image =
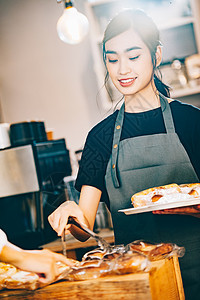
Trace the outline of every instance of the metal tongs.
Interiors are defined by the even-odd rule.
[[[82,223],[78,221],[76,217],[69,216],[67,225],[68,224],[72,224],[79,228],[80,229],[88,234],[96,240],[101,249],[105,250],[110,251],[110,250],[112,246],[104,239],[95,233],[87,227]],[[65,235],[64,232],[62,237],[63,249],[63,254],[66,255],[66,246],[64,245],[65,243]]]

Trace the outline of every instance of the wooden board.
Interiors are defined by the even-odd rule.
[[[141,300],[152,300],[151,295],[149,283],[149,278],[148,273],[144,274],[131,274],[120,276],[107,277],[93,280],[82,281],[76,282],[62,282],[56,283],[39,290],[33,291],[5,291],[0,293],[0,298],[4,299],[21,300],[28,300],[30,299],[39,300],[56,299],[54,300],[67,299],[71,300],[78,299],[82,299],[86,300],[90,299],[94,300],[99,299],[125,299],[130,300],[134,299]]]
[[[153,263],[151,269],[149,273],[149,279],[152,297],[153,300],[161,299],[164,300],[174,300],[178,299],[183,300],[185,299],[183,287],[181,274],[179,264],[178,257],[175,256],[168,259],[158,261]]]
[[[76,299],[87,300],[114,299],[119,300],[117,299],[153,300],[185,300],[178,259],[177,257],[173,257],[173,258],[162,260],[152,263],[152,267],[150,271],[146,273],[131,274],[115,276],[110,276],[92,280],[72,282],[63,281],[48,286],[39,290],[33,291],[15,290],[17,291],[0,291],[0,298],[10,300],[30,300],[28,299],[37,300],[47,300],[51,299],[55,300],[68,299],[72,300]]]

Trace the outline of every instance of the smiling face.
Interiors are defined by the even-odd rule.
[[[141,93],[147,89],[151,89],[154,84],[153,77],[153,67],[151,55],[149,49],[139,36],[132,28],[107,41],[105,45],[106,57],[106,65],[111,79],[116,88],[125,96],[134,95],[137,93]]]

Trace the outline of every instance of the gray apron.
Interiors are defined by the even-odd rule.
[[[136,137],[127,139],[120,141],[124,116],[124,110],[125,104],[123,104],[117,115],[114,131],[112,153],[107,166],[105,181],[110,203],[110,208],[113,224],[116,244],[126,244],[138,239],[141,239],[152,242],[171,242],[186,248],[186,255],[181,259],[182,269],[182,273],[186,295],[187,295],[187,286],[189,286],[189,294],[191,295],[193,287],[194,294],[200,291],[200,220],[194,217],[179,215],[155,215],[151,213],[144,213],[128,216],[123,213],[118,212],[119,209],[131,208],[131,196],[135,193],[152,187],[174,183],[192,183],[199,182],[198,178],[186,151],[180,141],[178,136],[175,131],[170,106],[166,98],[162,95],[160,95],[161,108],[166,129],[166,133],[156,134]]]

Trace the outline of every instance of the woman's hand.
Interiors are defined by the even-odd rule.
[[[34,272],[38,274],[41,282],[46,284],[54,281],[59,274],[59,270],[56,262],[61,262],[70,266],[74,263],[61,254],[55,253],[51,251],[47,250],[24,250],[19,248],[8,242],[2,249],[0,256],[0,260],[7,263],[11,264],[25,271]]]
[[[60,205],[48,218],[49,222],[54,230],[61,236],[64,230],[66,234],[70,232],[74,237],[81,241],[86,241],[89,237],[89,235],[85,233],[80,229],[75,226],[76,225],[67,224],[69,215],[76,217],[79,222],[85,224],[88,228],[92,230],[94,225],[96,215],[98,207],[102,192],[98,189],[92,186],[88,186],[84,185],[81,190],[79,202],[79,206],[73,201],[67,201]]]
[[[67,201],[62,204],[50,215],[49,214],[48,220],[53,229],[57,232],[58,236],[61,236],[64,230],[65,230],[65,234],[69,233],[70,232],[69,230],[71,226],[71,224],[67,224],[69,215],[70,216],[73,216],[77,218],[78,220],[79,221],[83,223],[87,226],[88,226],[88,224],[81,209],[79,207],[74,201]]]
[[[161,210],[153,211],[153,214],[171,214],[188,215],[193,216],[199,218],[200,218],[200,205],[194,205],[192,206],[188,206],[184,207],[176,208]]]

